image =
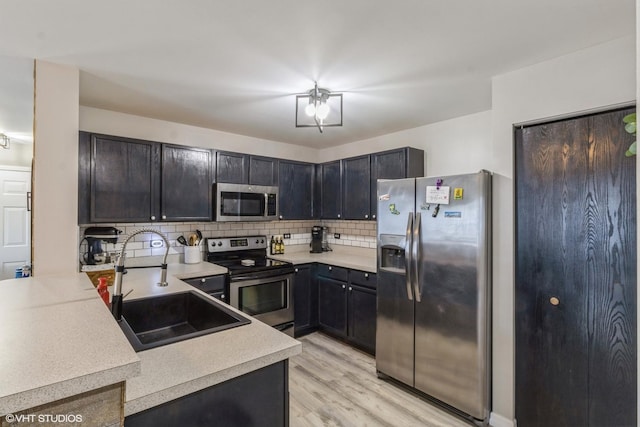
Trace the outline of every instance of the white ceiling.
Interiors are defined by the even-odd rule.
[[[0,0],[0,16],[7,17],[0,27],[0,55],[39,59],[77,66],[81,71],[80,104],[317,148],[333,146],[489,109],[491,105],[490,77],[636,32],[634,0],[347,0],[310,1],[306,0],[119,0],[99,1],[77,0]],[[308,91],[316,80],[320,86],[344,94],[344,127],[326,128],[323,135],[313,128],[295,128],[295,94]]]

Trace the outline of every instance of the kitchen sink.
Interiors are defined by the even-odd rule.
[[[123,302],[122,320],[118,323],[136,352],[145,350],[220,331],[250,323],[249,319],[193,291],[151,297]]]

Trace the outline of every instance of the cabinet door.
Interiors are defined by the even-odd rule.
[[[406,154],[405,149],[401,149],[391,151],[373,154],[371,156],[372,173],[371,176],[371,211],[372,219],[376,219],[377,209],[377,179],[397,179],[406,178]]]
[[[274,186],[278,185],[278,160],[273,158],[253,156],[250,156],[249,165],[249,184],[255,185]]]
[[[371,180],[370,173],[370,156],[369,155],[348,159],[342,161],[343,167],[342,184],[343,192],[343,202],[342,217],[345,219],[369,219],[371,202],[370,191],[370,184]]]
[[[354,285],[349,285],[348,290],[348,308],[349,330],[349,338],[351,341],[365,349],[372,354],[375,354],[376,325],[376,291],[371,289]]]
[[[211,221],[211,213],[212,181],[210,177],[210,164],[211,154],[209,150],[162,144],[161,219],[171,221]]]
[[[216,154],[216,182],[242,184],[248,184],[249,180],[249,156],[245,154],[229,152],[217,151]]]
[[[304,333],[312,331],[317,327],[318,297],[317,287],[316,283],[313,279],[310,265],[305,265],[295,267],[294,286],[294,308],[295,318],[294,322],[295,326],[294,332],[297,337]]]
[[[341,202],[342,198],[341,183],[341,161],[335,161],[327,163],[321,165],[321,205],[321,217],[325,219],[337,219],[341,218]]]
[[[318,276],[318,305],[319,325],[327,331],[343,337],[347,337],[347,316],[346,283],[321,276]]]
[[[314,164],[293,161],[279,160],[279,215],[280,219],[290,220],[313,219],[313,188]]]
[[[103,136],[99,135],[92,135],[91,154],[91,175],[90,220],[95,223],[106,222],[147,222],[159,219],[159,196],[160,144],[151,142]]]

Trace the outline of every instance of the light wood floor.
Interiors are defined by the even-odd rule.
[[[290,427],[317,426],[384,426],[397,427],[401,426],[440,427],[470,427],[467,423],[446,413],[421,399],[387,382],[377,378],[374,358],[320,333],[314,333],[298,339],[303,343],[303,353],[290,359],[289,370],[290,404]]]

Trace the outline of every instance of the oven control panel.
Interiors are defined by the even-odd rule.
[[[235,251],[236,250],[265,249],[268,247],[269,243],[266,236],[244,236],[240,237],[232,237],[206,238],[207,249],[208,253]]]

